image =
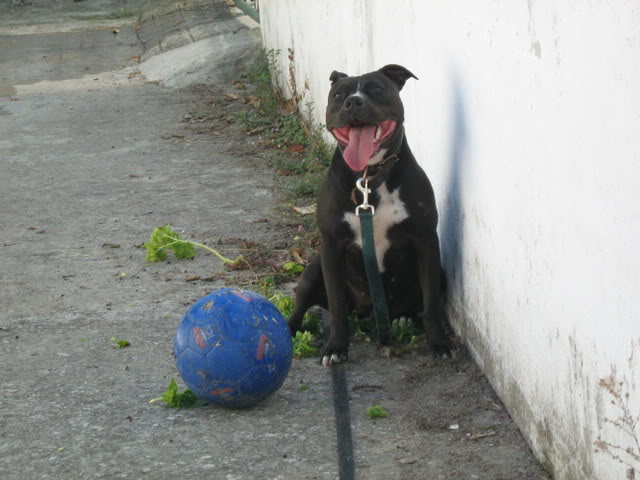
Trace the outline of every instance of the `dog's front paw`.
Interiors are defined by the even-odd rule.
[[[321,356],[321,364],[328,367],[337,364],[342,363],[348,360],[348,344],[346,345],[330,340],[328,341],[323,350]]]

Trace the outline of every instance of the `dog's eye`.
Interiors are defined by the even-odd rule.
[[[339,98],[343,98],[343,96],[344,96],[342,92],[337,92],[333,94],[333,97],[339,99]]]
[[[384,90],[383,87],[377,86],[375,86],[370,89],[371,93],[376,94],[380,93]]]

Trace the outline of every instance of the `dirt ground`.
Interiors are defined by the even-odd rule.
[[[128,6],[123,2],[57,2],[61,10],[52,24],[37,1],[29,17],[29,5],[0,5],[0,219],[0,241],[0,470],[6,479],[57,478],[101,478],[328,479],[338,478],[331,373],[314,358],[295,360],[283,388],[251,410],[232,411],[211,407],[175,410],[147,402],[162,393],[170,377],[178,378],[171,354],[174,331],[186,308],[202,295],[254,272],[225,272],[213,256],[201,254],[191,261],[146,264],[141,246],[155,226],[171,223],[194,240],[215,244],[232,256],[245,240],[265,246],[274,262],[288,258],[291,241],[305,220],[290,212],[268,161],[273,155],[296,155],[271,149],[237,121],[237,112],[252,107],[241,100],[252,88],[239,70],[237,76],[248,88],[242,91],[231,84],[170,89],[140,77],[134,58],[143,52],[130,19],[111,21],[121,32],[104,37],[102,20],[70,28],[72,10],[94,8],[101,14]],[[548,479],[486,379],[463,350],[455,359],[434,359],[425,351],[387,358],[371,343],[354,340],[346,372],[357,479],[438,479],[539,480]],[[389,417],[371,421],[365,411],[374,404],[386,407]],[[129,340],[132,346],[119,350],[112,347],[111,337]],[[19,36],[10,28],[23,29]]]

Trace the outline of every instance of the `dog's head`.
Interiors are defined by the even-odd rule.
[[[404,110],[399,94],[408,78],[418,78],[404,67],[397,65],[388,65],[378,70],[363,75],[352,77],[337,71],[332,72],[330,79],[332,85],[329,95],[326,117],[326,125],[338,142],[346,162],[353,171],[362,171],[381,150],[395,144],[402,135],[402,124],[404,120]]]

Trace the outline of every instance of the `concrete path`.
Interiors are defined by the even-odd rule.
[[[147,266],[141,246],[155,226],[171,223],[195,239],[250,238],[271,245],[281,239],[273,220],[272,173],[265,168],[264,155],[233,129],[202,136],[180,121],[203,101],[194,89],[169,89],[141,75],[137,61],[145,52],[134,27],[140,14],[148,16],[150,3],[109,0],[54,2],[37,1],[0,3],[0,470],[2,479],[176,478],[249,479],[335,479],[338,475],[331,382],[328,370],[311,360],[295,361],[284,387],[264,403],[248,411],[228,411],[210,407],[178,411],[147,402],[162,393],[170,377],[177,377],[171,353],[175,327],[188,305],[223,282],[184,282],[191,274],[214,277],[221,267],[212,257],[202,254],[192,261]],[[547,479],[476,366],[466,358],[440,362],[423,355],[382,359],[371,345],[356,342],[347,371],[355,451],[356,479]],[[382,404],[390,411],[390,418],[371,422],[364,412],[372,404]],[[111,337],[129,340],[132,346],[119,351],[111,346]],[[227,108],[215,98],[208,108]],[[180,49],[200,40],[192,37]],[[237,22],[238,33],[247,29]]]

